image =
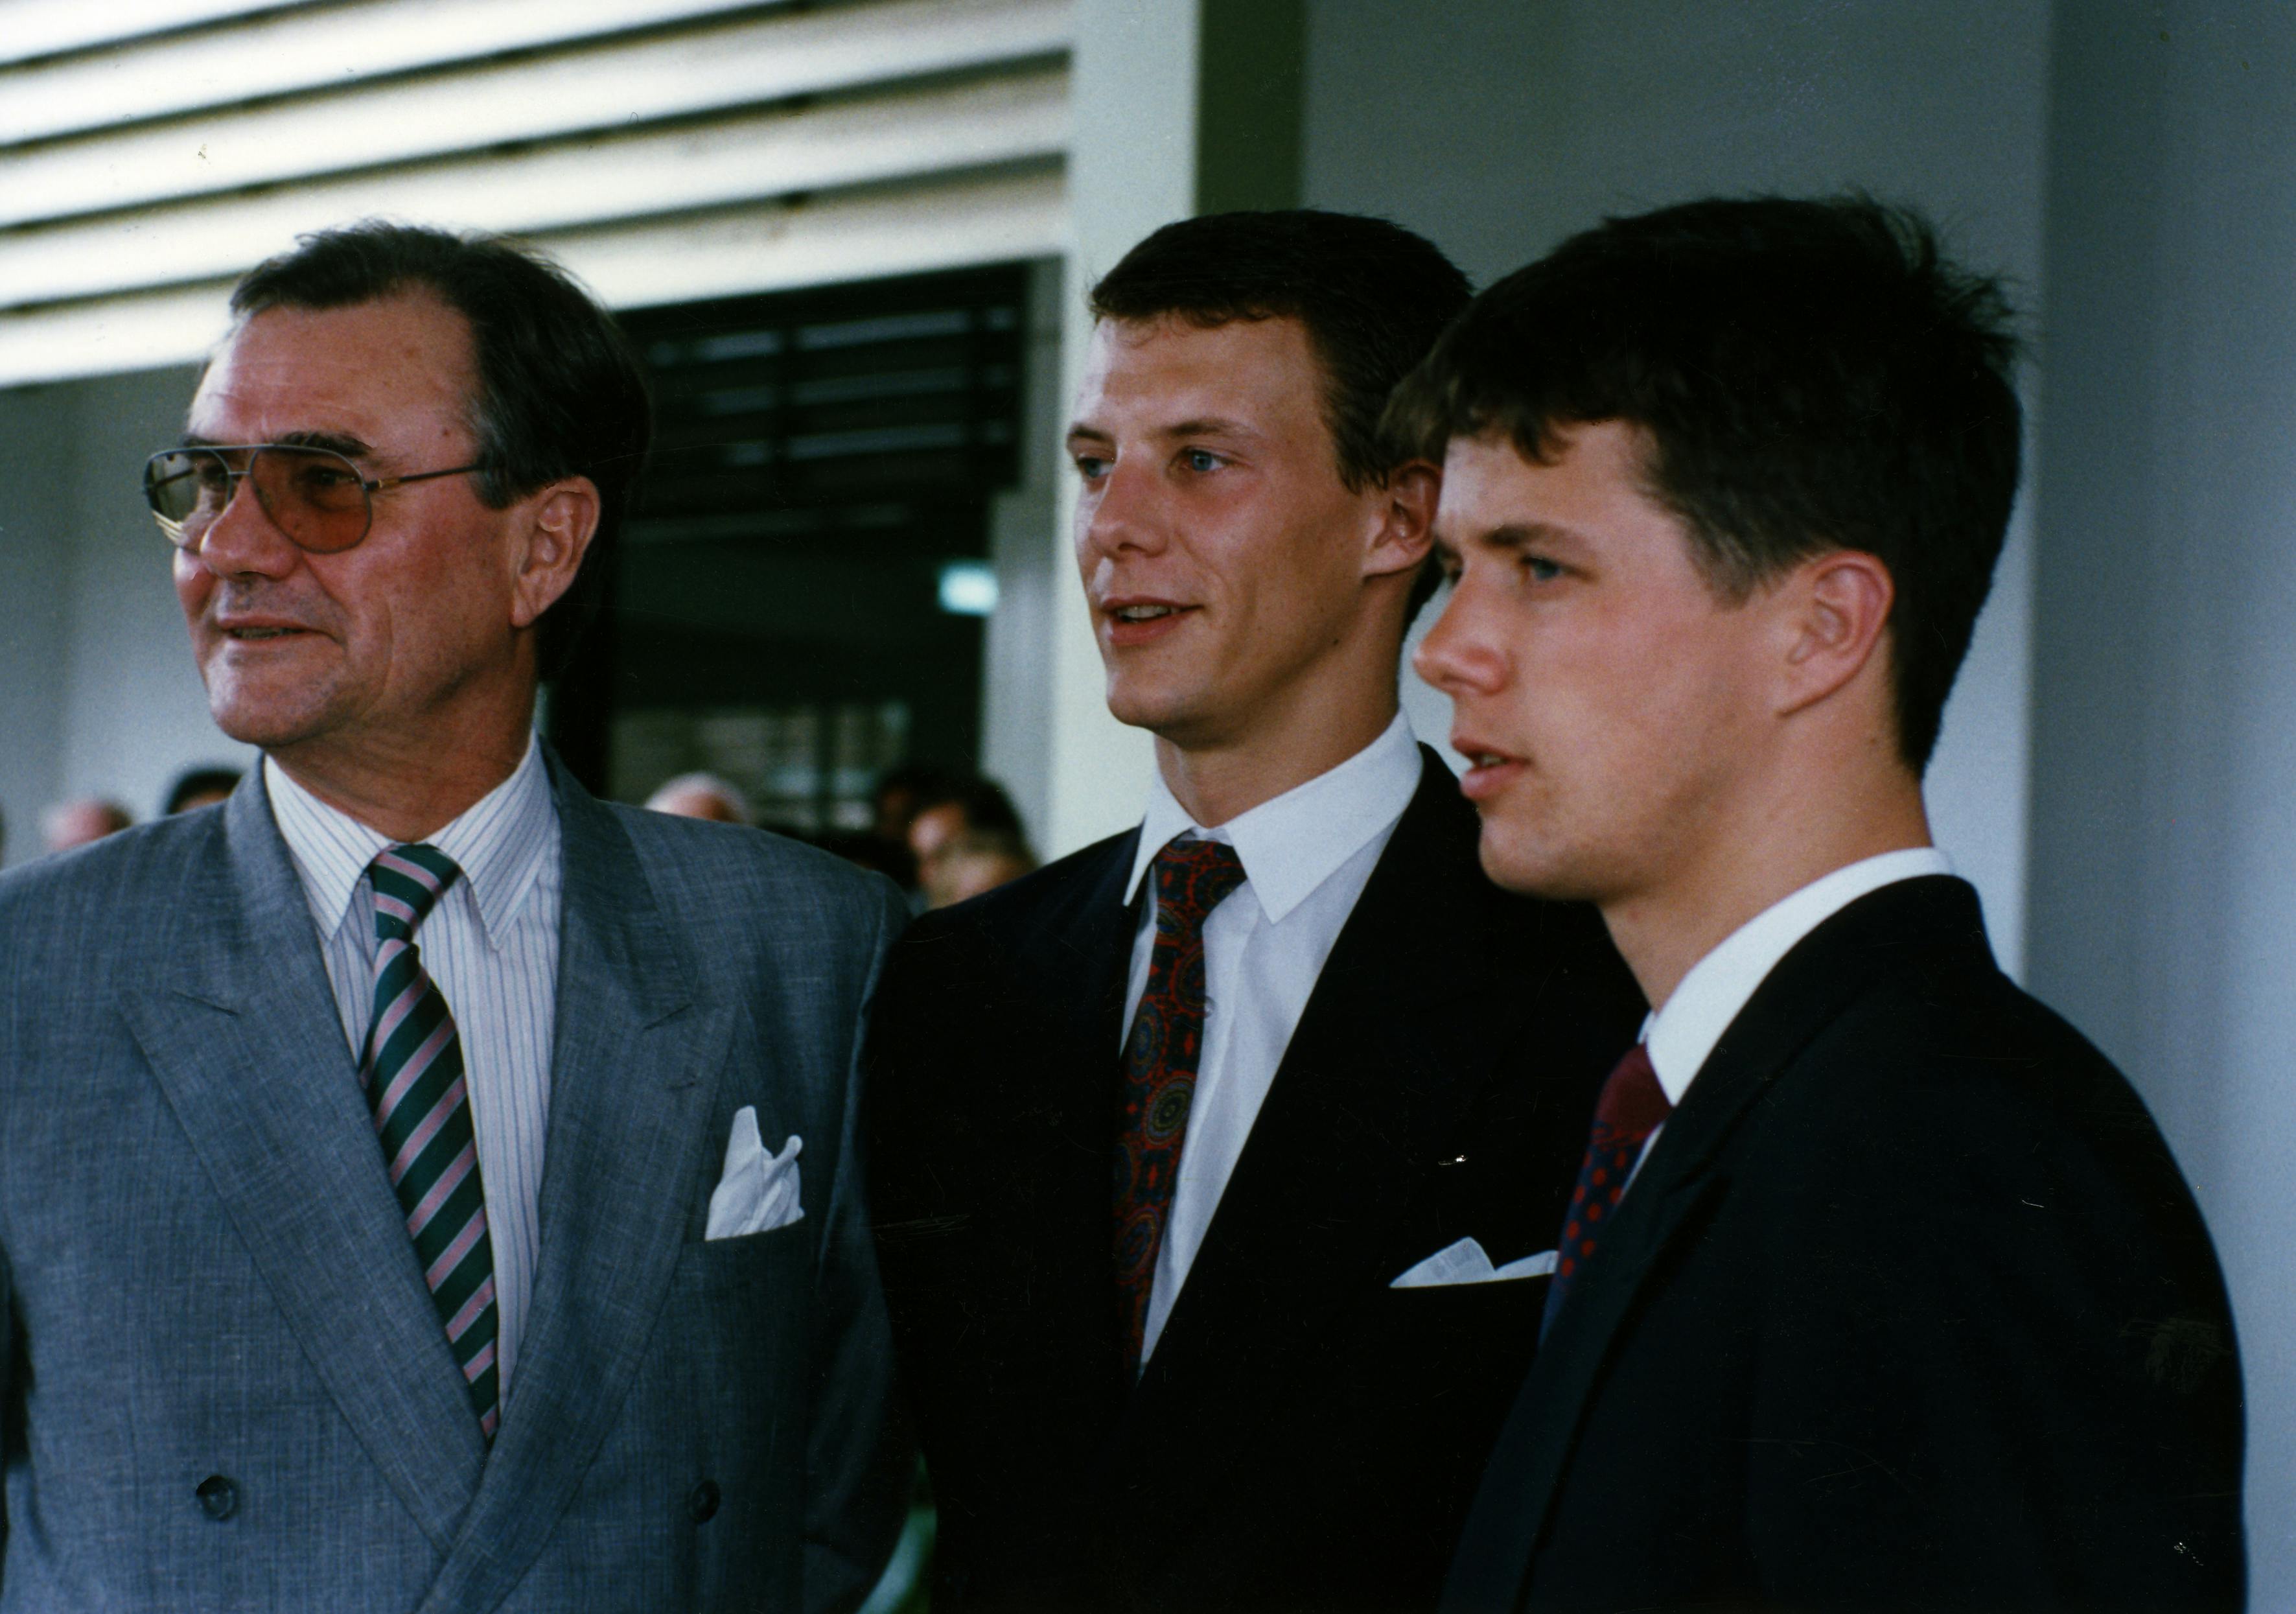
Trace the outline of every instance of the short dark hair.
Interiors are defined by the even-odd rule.
[[[947,770],[929,763],[905,761],[888,768],[879,774],[873,787],[873,801],[882,803],[888,795],[905,793],[914,801],[922,801],[949,785],[952,777]]]
[[[1842,548],[1872,554],[1889,568],[1896,590],[1889,642],[1900,753],[1917,772],[1925,768],[2005,535],[2019,475],[2021,429],[2011,309],[1999,281],[1948,260],[1930,224],[1912,210],[1850,198],[1708,200],[1603,222],[1486,290],[1395,397],[1390,427],[1431,453],[1453,436],[1505,435],[1529,460],[1550,464],[1570,425],[1620,420],[1648,433],[1648,490],[1686,524],[1701,567],[1723,597],[1736,599],[1807,557]]]
[[[236,787],[243,777],[238,769],[217,766],[192,768],[180,774],[172,784],[166,796],[162,815],[171,816],[184,810],[186,803],[202,796],[228,796]]]
[[[1324,409],[1343,482],[1351,490],[1381,484],[1416,454],[1414,444],[1396,439],[1382,425],[1383,412],[1394,386],[1425,357],[1439,334],[1469,301],[1468,279],[1431,243],[1384,219],[1303,209],[1213,214],[1168,224],[1137,243],[1090,292],[1090,308],[1095,318],[1137,322],[1172,316],[1207,327],[1243,320],[1298,319],[1325,375]],[[1406,622],[1438,584],[1431,563],[1416,581],[1406,608]]]
[[[652,418],[644,372],[615,321],[564,270],[534,250],[503,237],[368,220],[299,237],[296,249],[264,261],[240,281],[230,300],[233,314],[242,321],[275,307],[329,310],[413,292],[426,292],[462,315],[472,330],[478,383],[470,421],[483,469],[475,480],[480,498],[496,509],[562,477],[587,476],[600,493],[601,520],[576,581],[538,623],[540,662],[545,677],[562,671],[580,634],[598,613],[623,519],[651,441]]]
[[[921,790],[915,801],[918,813],[953,804],[960,808],[970,830],[1021,836],[1026,834],[1021,818],[1008,794],[994,780],[981,775],[947,777]]]

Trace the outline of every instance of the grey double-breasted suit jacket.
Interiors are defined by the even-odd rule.
[[[497,1441],[483,1444],[384,1173],[301,891],[257,774],[223,807],[167,820],[0,877],[0,1383],[6,1486],[0,1609],[550,1610],[840,1609],[863,1596],[890,1543],[906,1470],[885,1429],[889,1352],[854,1151],[854,1048],[862,1004],[904,914],[890,884],[779,838],[600,804],[553,765],[566,877],[553,1076],[534,1296]],[[748,1104],[774,1147],[801,1135],[802,1220],[743,1239],[703,1238],[734,1112]]]

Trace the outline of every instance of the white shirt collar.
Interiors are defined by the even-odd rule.
[[[512,775],[431,837],[429,843],[456,862],[471,891],[482,931],[492,947],[500,947],[502,938],[534,887],[554,839],[555,807],[538,745],[530,736],[526,753]],[[308,901],[323,937],[332,938],[349,918],[359,885],[374,857],[393,843],[368,826],[316,797],[267,754],[262,768],[273,813],[301,878]]]
[[[1742,926],[1697,962],[1645,1024],[1644,1036],[1656,1075],[1670,1103],[1677,1105],[1727,1027],[1786,953],[1817,926],[1849,903],[1880,887],[1910,878],[1953,872],[1948,858],[1932,847],[1888,852],[1843,867],[1799,889]]]
[[[1278,923],[1355,853],[1399,819],[1420,784],[1423,766],[1408,721],[1400,712],[1374,742],[1339,765],[1214,829],[1197,826],[1158,773],[1153,777],[1125,902],[1132,902],[1154,856],[1175,838],[1187,832],[1234,845],[1248,882],[1269,923]]]

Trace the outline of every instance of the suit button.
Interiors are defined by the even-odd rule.
[[[712,1480],[705,1479],[693,1488],[689,1497],[689,1510],[695,1523],[706,1523],[716,1514],[720,1504],[721,1495],[719,1486]]]
[[[221,1521],[229,1519],[236,1511],[239,1500],[237,1487],[233,1480],[219,1475],[210,1475],[195,1487],[195,1495],[203,1511],[211,1520]]]

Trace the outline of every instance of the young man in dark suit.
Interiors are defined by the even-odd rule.
[[[1996,284],[1947,263],[1920,219],[1865,202],[1707,202],[1604,224],[1486,292],[1398,399],[1397,430],[1431,452],[1448,440],[1437,539],[1458,587],[1417,664],[1453,696],[1487,870],[1512,890],[1595,902],[1656,1011],[1605,1087],[1565,1224],[1544,1343],[1487,1474],[1452,1574],[1452,1609],[2235,1609],[2242,1598],[2240,1383],[2226,1297],[2204,1227],[2167,1148],[2128,1083],[2096,1050],[1995,968],[1975,895],[1931,846],[1919,783],[2001,546],[2018,477],[2020,426],[2007,312]]]
[[[871,1029],[873,1178],[898,1350],[941,1513],[936,1609],[1429,1608],[1486,1453],[1531,1353],[1564,1198],[1601,1075],[1631,1038],[1643,1005],[1591,910],[1510,897],[1481,878],[1472,811],[1398,712],[1398,647],[1423,583],[1438,472],[1380,435],[1385,396],[1467,298],[1464,279],[1429,243],[1379,221],[1296,211],[1200,218],[1148,237],[1095,289],[1098,322],[1068,448],[1082,483],[1074,541],[1118,719],[1154,731],[1158,768],[1143,824],[988,896],[921,919],[888,968]]]

